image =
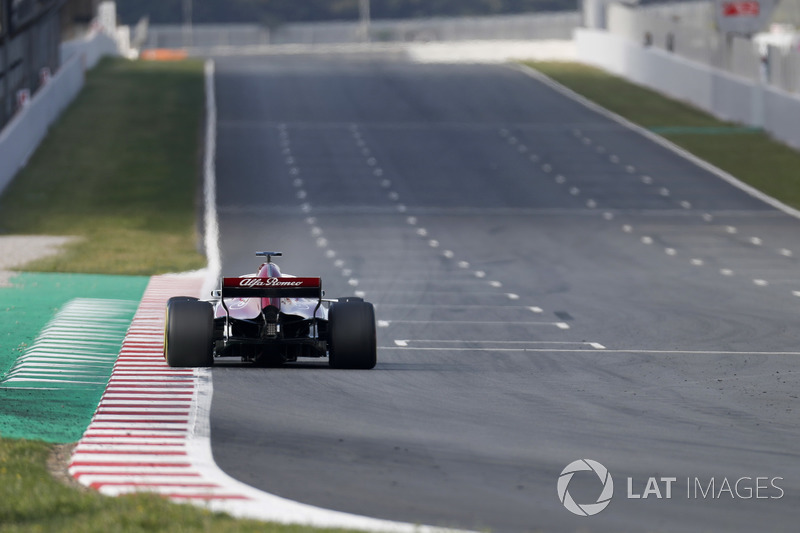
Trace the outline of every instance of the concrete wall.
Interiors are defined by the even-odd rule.
[[[769,80],[771,85],[789,92],[800,94],[800,49],[790,50],[782,49],[776,46],[770,46],[768,54],[769,56]]]
[[[608,24],[606,28],[609,32],[625,37],[630,41],[642,44],[648,41],[652,47],[672,51],[678,55],[707,64],[714,64],[721,59],[720,50],[721,44],[718,33],[714,30],[713,3],[706,1],[645,5],[632,5],[620,3],[614,3],[608,6],[607,12]]]
[[[633,42],[622,36],[598,30],[578,29],[575,34],[576,49],[578,60],[604,69],[642,85],[652,88],[670,96],[693,104],[704,109],[710,109],[712,102],[713,80],[709,69],[654,47],[644,47],[641,43]]]
[[[439,42],[493,40],[566,40],[570,38],[572,31],[581,24],[581,13],[575,11],[567,12],[485,16],[481,17],[436,17],[424,19],[372,20],[369,27],[369,40],[373,42]],[[294,23],[278,27],[273,32],[271,42],[275,44],[326,44],[364,42],[364,29],[358,21],[340,21],[336,22]]]
[[[509,41],[469,41],[414,43],[405,45],[404,49],[411,60],[424,63],[496,63],[525,60],[554,61],[575,61],[575,49],[574,42],[570,40],[539,40]]]
[[[195,24],[190,28],[180,25],[155,25],[151,24],[147,28],[146,38],[142,47],[146,49],[159,48],[211,47],[224,46],[253,46],[270,44],[270,33],[268,28],[253,24]]]
[[[150,25],[144,48],[207,48],[230,46],[254,46],[290,44],[320,45],[361,43],[367,41],[376,43],[393,42],[405,43],[502,40],[507,41],[534,40],[570,40],[573,30],[581,24],[581,14],[576,11],[564,12],[489,16],[479,17],[439,17],[423,19],[372,20],[369,26],[368,36],[359,21],[335,21],[285,24],[270,31],[265,27],[251,24],[195,24],[191,29],[178,25]]]
[[[800,150],[800,98],[795,94],[785,92],[779,89],[768,89],[765,93],[764,111],[765,117],[765,123],[769,125],[768,131],[775,137],[784,141],[795,148]]]
[[[800,147],[800,97],[708,66],[679,57],[666,51],[629,41],[624,37],[597,30],[579,29],[575,32],[576,54],[579,61],[599,67],[637,83],[653,89],[673,98],[690,103],[722,119],[763,128],[776,138],[796,148]]]
[[[92,69],[102,57],[112,55],[119,55],[117,44],[113,38],[101,32],[95,32],[85,37],[73,40],[62,43],[60,48],[61,56],[61,64],[64,65],[72,56],[79,55],[84,56],[84,65],[87,70]]]
[[[62,44],[62,65],[49,82],[36,92],[29,104],[20,109],[0,133],[0,194],[16,174],[26,163],[45,136],[50,126],[79,93],[84,83],[86,69],[94,66],[102,55],[116,54],[116,47],[110,47],[115,42],[111,38],[99,33],[89,38]]]

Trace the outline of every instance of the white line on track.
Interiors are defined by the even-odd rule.
[[[442,344],[461,345],[468,344],[473,345],[477,344],[504,345],[552,345],[556,346],[575,345],[588,346],[596,350],[606,350],[605,346],[596,342],[589,342],[581,341],[577,342],[565,341],[531,341],[485,340],[478,340],[474,341],[468,340],[463,340],[415,339],[395,339],[394,344],[399,347],[407,347],[412,344],[415,348],[417,344]]]
[[[425,296],[453,296],[455,291],[449,290],[422,290],[418,291],[412,290],[389,290],[385,291],[381,291],[381,295],[385,297],[390,296],[416,296],[420,297]],[[470,298],[486,298],[520,300],[519,294],[509,293],[505,294],[500,292],[485,290],[470,290],[469,293]],[[473,279],[468,282],[472,285],[476,283]],[[360,278],[360,282],[370,281]]]
[[[441,286],[448,285],[468,285],[474,287],[478,286],[483,287],[486,282],[482,282],[466,278],[456,279],[450,278],[418,278],[414,279],[410,278],[359,278],[362,284],[379,284],[384,286],[391,283],[398,283],[410,286],[416,284],[420,284],[424,285],[433,284]],[[400,292],[403,294],[408,294],[413,291],[410,289]],[[446,293],[453,294],[453,291],[438,291]],[[426,294],[432,294],[431,292],[425,291]]]
[[[374,305],[376,309],[399,308],[428,309],[426,308],[439,309],[460,309],[460,306],[455,304],[438,304],[400,303],[396,304],[388,303],[382,303]],[[527,310],[536,313],[541,313],[543,309],[536,307],[528,306],[506,305],[481,305],[479,309],[490,309]]]
[[[753,356],[800,356],[800,352],[786,351],[733,351],[711,350],[664,350],[642,349],[618,349],[608,348],[591,350],[576,348],[523,348],[469,347],[422,347],[396,346],[380,346],[379,350],[402,350],[425,351],[454,351],[452,350],[483,352],[495,351],[510,352],[554,352],[577,353],[629,354],[662,355],[707,355],[740,356],[744,357]]]
[[[378,320],[378,327],[389,327],[393,324],[409,324],[413,325],[420,324],[430,325],[434,324],[441,325],[508,325],[531,326],[553,326],[562,329],[570,329],[570,325],[565,322],[529,321],[480,321],[458,320]]]

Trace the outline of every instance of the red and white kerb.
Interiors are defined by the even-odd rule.
[[[224,487],[204,477],[202,472],[192,462],[187,445],[198,421],[194,408],[201,370],[170,368],[162,357],[166,299],[179,295],[197,295],[201,289],[203,279],[172,276],[159,276],[151,279],[125,339],[117,362],[93,420],[74,451],[69,469],[70,474],[83,484],[109,496],[138,491],[153,491],[177,500],[249,499],[244,495]]]

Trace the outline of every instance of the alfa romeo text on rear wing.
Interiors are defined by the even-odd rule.
[[[283,277],[279,278],[269,277],[227,277],[222,279],[221,298],[252,298],[256,297],[267,298],[309,298],[322,299],[321,277]]]

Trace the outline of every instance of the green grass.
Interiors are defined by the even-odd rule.
[[[575,63],[535,62],[529,65],[576,92],[633,122],[657,132],[677,145],[771,196],[792,207],[800,208],[800,152],[772,139],[765,132],[748,130],[740,125],[722,121],[688,104],[667,98],[657,93],[595,68]]]
[[[210,512],[194,506],[172,504],[160,496],[144,494],[130,495],[113,498],[103,496],[93,491],[83,491],[69,487],[53,478],[46,467],[52,448],[42,442],[0,440],[0,532],[7,533],[61,532],[68,533],[79,531],[84,533],[161,532],[212,532],[217,533],[234,532],[289,533],[333,531],[299,526],[287,526],[248,520],[236,520],[224,514]]]
[[[0,198],[0,233],[70,235],[82,237],[60,256],[28,265],[25,269],[41,271],[139,275],[190,270],[204,266],[205,260],[199,252],[196,226],[200,179],[202,122],[204,94],[202,61],[159,63],[106,59],[88,75],[86,87],[50,132],[30,161]]]

